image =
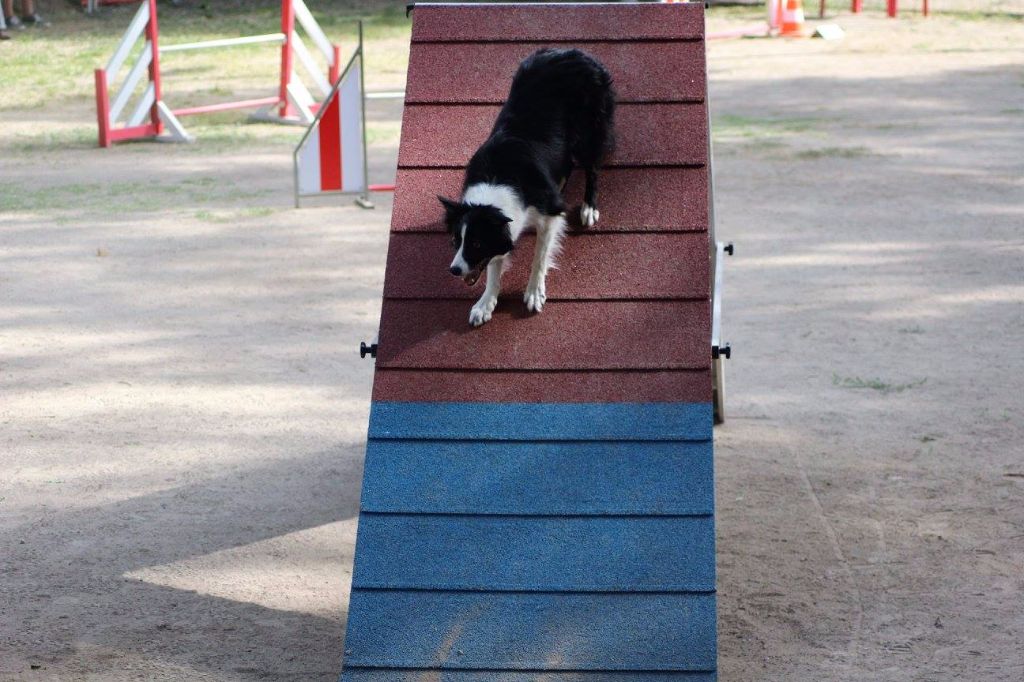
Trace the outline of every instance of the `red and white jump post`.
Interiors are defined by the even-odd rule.
[[[144,0],[106,67],[95,71],[97,112],[100,147],[109,147],[113,142],[130,139],[153,137],[163,140],[184,142],[193,140],[178,120],[180,116],[247,108],[262,107],[254,116],[262,120],[310,125],[320,107],[296,71],[296,64],[301,65],[305,76],[325,98],[340,74],[340,47],[330,42],[302,0],[282,0],[281,31],[276,33],[165,46],[160,46],[156,0]],[[281,45],[281,71],[276,94],[262,98],[204,105],[171,110],[162,99],[160,57],[168,53],[252,44],[277,43]],[[112,98],[110,88],[117,80],[122,67],[141,37],[144,42],[142,50]],[[148,83],[125,122],[119,121],[144,74],[148,74]],[[326,76],[321,70],[299,32],[298,27],[312,41],[328,66]]]
[[[357,48],[324,100],[320,109],[293,153],[295,204],[298,209],[301,197],[329,194],[355,194],[357,204],[365,208],[373,208],[369,192],[394,191],[395,185],[369,185],[368,179],[363,66],[363,22],[359,22]]]

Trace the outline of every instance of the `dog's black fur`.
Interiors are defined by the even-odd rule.
[[[472,157],[466,171],[463,190],[479,182],[509,186],[516,192],[524,208],[532,208],[544,216],[555,216],[565,213],[566,207],[561,191],[574,166],[579,166],[585,173],[584,203],[596,210],[597,171],[604,157],[613,146],[613,122],[615,98],[610,74],[595,58],[578,49],[541,49],[522,61],[514,77],[507,101],[500,112],[488,138]],[[462,224],[466,226],[464,258],[476,276],[491,258],[508,253],[518,235],[510,230],[511,217],[495,207],[468,204],[439,197],[446,211],[446,222],[456,251],[462,243]]]

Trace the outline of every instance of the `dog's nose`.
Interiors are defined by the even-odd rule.
[[[450,273],[455,276],[462,276],[462,271],[461,267],[453,264],[450,268]]]

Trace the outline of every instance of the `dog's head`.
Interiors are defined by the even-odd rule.
[[[453,201],[443,197],[438,197],[445,210],[445,221],[452,246],[456,252],[449,269],[452,274],[462,278],[470,286],[476,283],[482,271],[493,258],[509,253],[513,247],[510,228],[510,219],[499,209],[490,205],[469,204]]]

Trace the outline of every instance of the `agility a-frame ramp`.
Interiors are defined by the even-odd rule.
[[[471,681],[490,682],[705,682],[716,679],[715,548],[712,457],[711,246],[703,7],[698,4],[416,5],[391,235],[387,263],[342,679],[351,682]],[[521,58],[546,45],[577,46],[593,54],[612,71],[618,94],[617,148],[600,178],[601,221],[593,229],[574,229],[548,282],[548,301],[540,315],[528,315],[521,299],[534,239],[524,237],[492,321],[474,330],[467,323],[469,309],[479,292],[446,273],[451,254],[436,195],[458,196],[463,166],[487,135]],[[580,206],[582,180],[574,175],[566,190],[570,205]]]

